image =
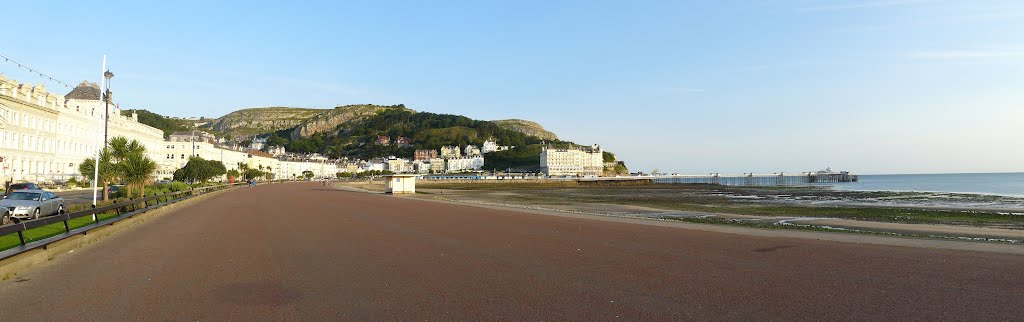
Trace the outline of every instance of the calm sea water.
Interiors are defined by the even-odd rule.
[[[974,193],[1014,196],[1024,196],[1024,173],[979,173],[977,174],[919,174],[897,175],[859,175],[859,182],[832,184],[835,189],[866,191],[916,191]]]

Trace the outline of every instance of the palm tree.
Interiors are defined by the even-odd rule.
[[[122,137],[115,137],[111,142],[111,150],[114,151],[114,157],[118,159],[117,165],[118,173],[127,184],[138,187],[141,196],[145,197],[145,184],[148,179],[156,169],[156,162],[150,159],[146,154],[147,148],[137,141],[133,139],[129,141]],[[128,197],[132,197],[130,188],[128,191]]]
[[[111,149],[111,155],[114,159],[114,164],[122,161],[130,152],[129,148],[128,137],[120,136],[111,137],[111,142],[107,144]],[[137,147],[138,143],[137,140],[132,139],[132,141]]]
[[[133,151],[125,157],[122,161],[117,164],[122,175],[127,184],[137,187],[140,191],[140,196],[145,198],[145,186],[146,182],[157,168],[157,163],[144,154],[144,149]],[[131,192],[129,188],[129,197],[131,197]]]
[[[118,173],[117,168],[112,162],[112,154],[109,149],[105,148],[100,152],[98,179],[103,188],[102,193],[104,202],[108,200],[108,193],[109,183],[118,179]],[[79,170],[82,175],[86,177],[89,177],[94,174],[96,162],[94,158],[86,158],[79,166]]]
[[[140,190],[141,197],[145,197],[145,183],[156,170],[157,166],[155,161],[151,160],[146,154],[147,150],[145,146],[136,140],[132,139],[126,146],[128,153],[121,162],[121,174],[125,177],[126,183],[135,184]]]

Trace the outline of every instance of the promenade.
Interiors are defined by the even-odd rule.
[[[1024,317],[1024,288],[1020,288],[1024,256],[1005,254],[846,243],[805,239],[761,237],[555,216],[463,206],[391,196],[328,189],[317,183],[287,183],[235,189],[180,209],[0,282],[0,318],[12,321],[49,320],[507,320],[683,319],[720,320],[1004,320]]]

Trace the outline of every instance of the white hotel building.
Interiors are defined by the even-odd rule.
[[[603,172],[603,150],[596,144],[588,148],[584,147],[560,148],[544,147],[540,155],[540,161],[541,171],[548,176],[557,177],[600,176]]]
[[[97,85],[85,81],[65,96],[49,93],[44,85],[21,84],[0,74],[0,164],[0,180],[43,182],[66,180],[79,175],[78,166],[84,159],[92,157],[103,143],[104,115],[105,107],[99,97],[100,91]],[[137,140],[146,146],[152,160],[162,160],[164,142],[161,130],[139,123],[136,117],[122,117],[112,103],[108,137],[122,136]]]

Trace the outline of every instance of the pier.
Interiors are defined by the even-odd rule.
[[[793,186],[834,183],[857,182],[859,176],[851,174],[847,171],[833,171],[829,168],[822,171],[790,173],[781,172],[766,174],[749,173],[735,174],[710,173],[706,175],[652,175],[601,177],[576,177],[550,178],[534,175],[497,175],[463,174],[433,175],[424,176],[423,180],[454,182],[478,182],[482,181],[505,182],[529,180],[527,181],[577,181],[582,183],[591,182],[645,182],[659,184],[712,184],[732,186]]]
[[[789,174],[784,172],[768,174],[745,173],[741,174],[722,174],[716,173],[705,175],[686,175],[660,176],[652,178],[654,183],[680,184],[714,184],[734,186],[788,186],[827,183],[856,182],[858,179],[856,175],[852,175],[845,171],[836,173],[824,173],[810,172]]]

